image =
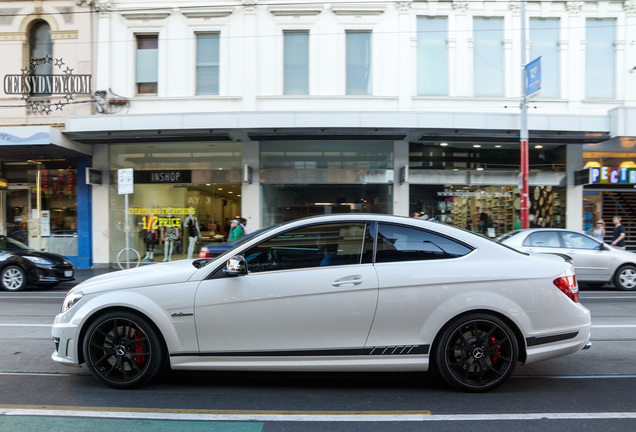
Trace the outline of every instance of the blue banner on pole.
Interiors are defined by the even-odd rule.
[[[526,76],[526,91],[525,95],[528,96],[540,90],[541,86],[541,57],[539,57],[534,60],[525,66]]]

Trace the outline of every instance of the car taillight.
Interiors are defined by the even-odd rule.
[[[212,256],[210,252],[209,252],[205,249],[201,249],[199,253],[199,257],[202,258],[211,258]]]
[[[553,281],[554,285],[573,301],[573,302],[578,303],[579,301],[579,291],[575,275],[564,277],[557,278]]]

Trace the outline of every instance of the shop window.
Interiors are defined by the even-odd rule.
[[[560,21],[557,19],[541,19],[538,18],[530,20],[530,61],[531,61],[541,56],[541,89],[539,95],[542,97],[559,98],[560,94],[559,84],[560,76],[559,49],[559,25]]]
[[[503,38],[503,19],[499,18],[474,18],[473,22],[474,32],[474,95],[478,97],[491,97],[504,96]]]
[[[586,61],[585,78],[586,90],[585,94],[587,99],[614,99],[615,95],[615,42],[616,20],[586,19]]]
[[[460,257],[472,252],[472,248],[455,240],[431,232],[398,225],[379,224],[378,229],[377,240],[376,263],[447,259]]]
[[[219,95],[219,64],[220,50],[219,46],[220,36],[218,33],[197,33],[196,38],[196,95]]]
[[[371,31],[346,31],[346,95],[371,95]]]
[[[418,74],[417,79],[418,91],[418,95],[423,96],[447,96],[449,84],[448,75],[448,56],[446,40],[447,40],[447,18],[443,17],[418,17],[417,24],[417,66]]]
[[[284,31],[284,94],[289,95],[305,95],[309,94],[309,31]]]
[[[269,142],[261,145],[260,157],[262,169],[369,169],[393,169],[393,142],[368,142],[362,141],[353,143],[344,141],[285,141],[283,142]]]
[[[263,208],[263,217],[261,226],[269,226],[279,223],[309,216],[329,214],[356,213],[371,213],[392,214],[392,187],[385,184],[317,184],[313,185],[303,184],[263,184],[262,188]]]
[[[30,67],[33,75],[51,75],[53,64],[53,51],[51,39],[50,26],[46,21],[37,21],[31,28],[29,34],[29,57]],[[51,93],[39,93],[32,96],[49,96]]]
[[[136,90],[138,95],[155,94],[156,96],[158,89],[158,35],[136,35],[137,46],[136,51]]]

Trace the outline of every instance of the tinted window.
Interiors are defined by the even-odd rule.
[[[351,264],[359,264],[365,250],[372,251],[372,242],[365,223],[338,223],[310,226],[286,232],[268,240],[250,249],[244,253],[250,272],[256,272]]]
[[[562,237],[565,247],[569,248],[578,249],[599,249],[599,243],[592,239],[588,237],[578,233],[572,232],[563,232]]]
[[[377,245],[376,262],[416,261],[420,260],[443,259],[455,258],[463,256],[472,251],[472,248],[456,240],[427,231],[409,227],[394,225],[378,224],[378,238]]]
[[[560,244],[558,232],[554,231],[541,231],[530,234],[523,242],[523,246],[542,247],[552,247],[556,248],[561,247]]]

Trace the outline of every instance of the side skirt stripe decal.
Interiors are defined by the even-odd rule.
[[[186,353],[179,353],[171,354],[172,357],[197,356],[200,357],[312,357],[323,356],[327,357],[336,356],[371,356],[420,355],[429,353],[430,345],[413,345],[411,346],[397,346],[362,348],[340,349],[314,350],[282,351],[218,352]]]

